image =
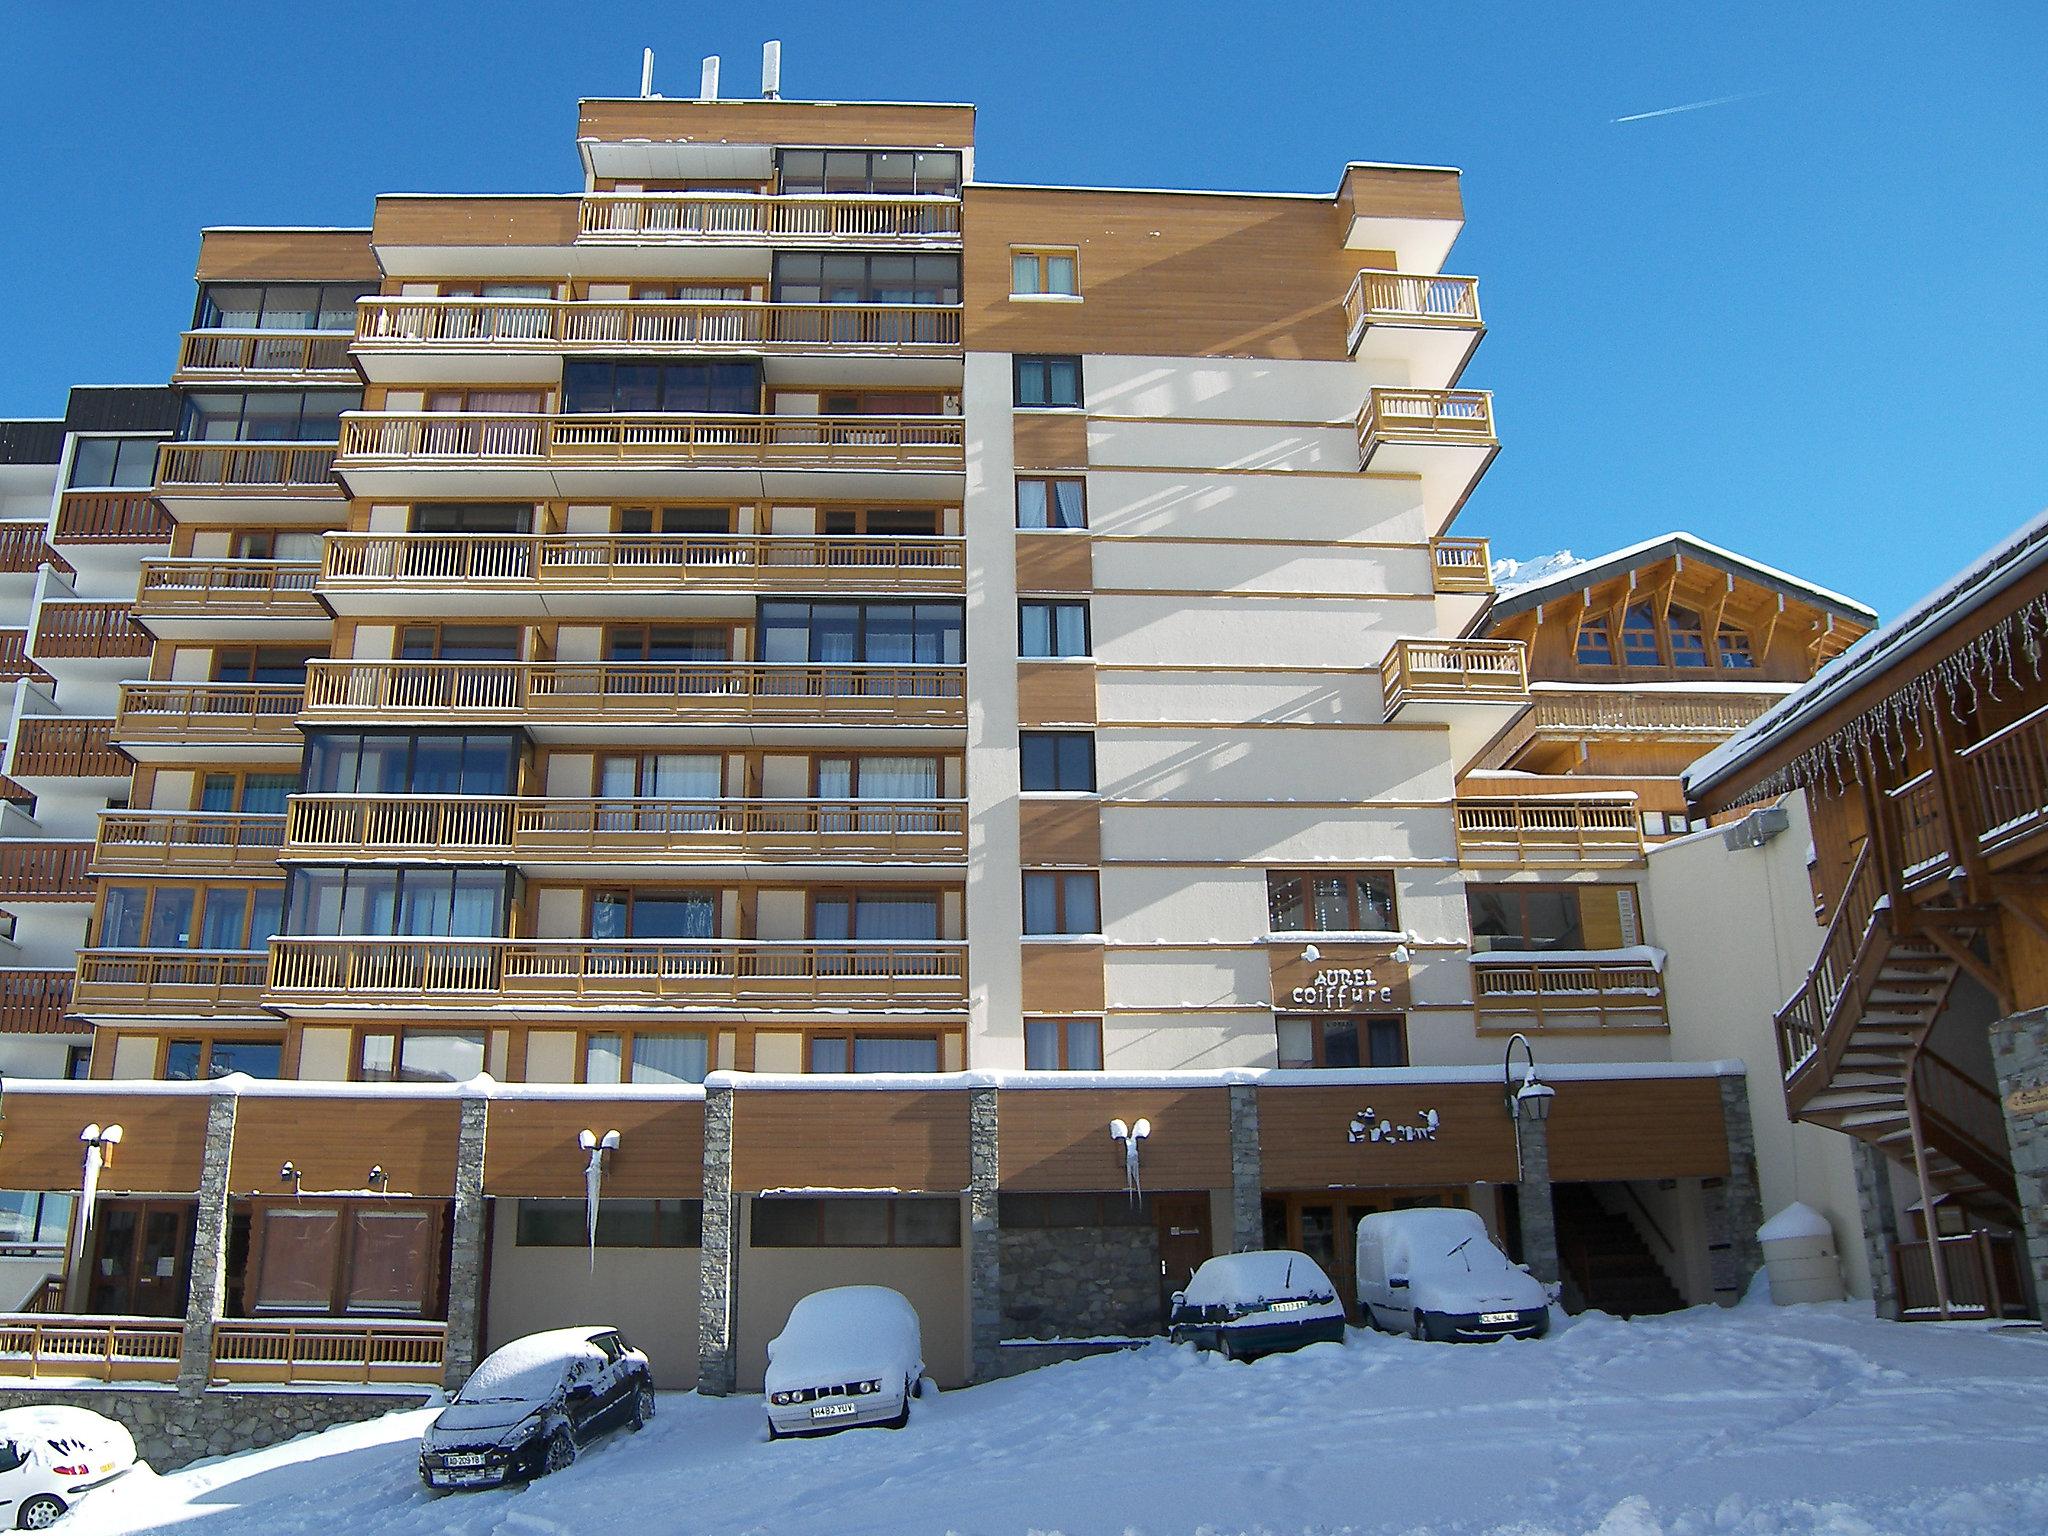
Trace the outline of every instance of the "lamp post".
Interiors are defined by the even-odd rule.
[[[1547,1284],[1559,1277],[1556,1225],[1550,1179],[1546,1125],[1556,1090],[1539,1080],[1533,1050],[1526,1036],[1518,1032],[1509,1040],[1503,1063],[1504,1103],[1515,1130],[1517,1166],[1517,1209],[1524,1267]],[[1519,1083],[1515,1079],[1513,1056],[1518,1041],[1526,1058]]]
[[[1556,1090],[1538,1080],[1532,1045],[1524,1034],[1516,1032],[1507,1043],[1503,1066],[1505,1104],[1516,1131],[1518,1177],[1522,1172],[1522,1126],[1524,1122],[1542,1123],[1547,1121]],[[1517,1041],[1521,1046],[1526,1059],[1522,1082],[1518,1086],[1514,1080],[1512,1059]]]

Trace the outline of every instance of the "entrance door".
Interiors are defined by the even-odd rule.
[[[182,1317],[186,1311],[193,1206],[180,1203],[111,1200],[101,1203],[86,1307],[93,1313],[155,1317]]]
[[[1161,1317],[1170,1313],[1172,1293],[1184,1289],[1198,1266],[1212,1256],[1209,1226],[1209,1202],[1207,1195],[1158,1195],[1152,1197],[1161,1266]]]

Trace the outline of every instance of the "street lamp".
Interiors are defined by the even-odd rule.
[[[1537,1125],[1547,1121],[1556,1090],[1538,1080],[1532,1045],[1524,1034],[1517,1032],[1508,1041],[1503,1064],[1505,1106],[1515,1127],[1518,1180],[1523,1174],[1522,1126],[1525,1121]],[[1512,1059],[1517,1041],[1521,1045],[1525,1058],[1525,1068],[1519,1086],[1514,1080]]]

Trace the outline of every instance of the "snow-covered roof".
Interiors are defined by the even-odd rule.
[[[1631,569],[1677,555],[1714,563],[1771,590],[1805,601],[1858,623],[1875,625],[1876,611],[1848,597],[1682,531],[1675,530],[1603,555],[1580,560],[1567,551],[1525,562],[1506,560],[1495,563],[1496,597],[1490,612],[1495,620],[1526,611],[1571,592],[1582,590]]]
[[[1688,768],[1682,778],[1688,799],[1694,799],[1782,743],[1839,702],[1886,672],[1904,666],[1935,638],[2048,565],[2048,513],[2044,511],[1887,624],[1871,632],[1820,671],[1813,679]]]

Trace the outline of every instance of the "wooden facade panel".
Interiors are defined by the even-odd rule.
[[[970,1177],[968,1141],[969,1096],[966,1092],[831,1090],[745,1090],[735,1093],[732,1185],[735,1192],[756,1193],[768,1190],[824,1189],[950,1192],[965,1189]]]
[[[1392,945],[1331,942],[1305,932],[1300,943],[1269,944],[1273,1006],[1280,1011],[1355,1014],[1406,1010],[1410,1000],[1410,967],[1392,959]],[[1314,962],[1303,958],[1304,949],[1312,943],[1320,950]]]
[[[1050,725],[1090,725],[1096,721],[1096,674],[1093,664],[1071,661],[1018,664],[1018,724],[1025,728]]]
[[[1034,943],[1027,940],[1021,947],[1021,1004],[1024,1014],[1085,1014],[1101,1012],[1105,1006],[1104,951],[1098,944]]]
[[[1055,865],[1096,866],[1101,860],[1101,810],[1098,802],[1086,800],[1024,800],[1020,802],[1020,842],[1021,862],[1025,867]]]
[[[811,146],[817,145],[964,148],[973,144],[974,109],[967,105],[815,102],[748,100],[698,101],[693,100],[587,99],[579,104],[579,137],[611,141],[630,140]]]
[[[1459,172],[1453,169],[1412,166],[1353,165],[1346,168],[1338,199],[1346,217],[1453,220],[1462,222],[1463,214]]]
[[[494,1197],[581,1198],[587,1157],[578,1146],[579,1133],[587,1128],[600,1137],[612,1129],[620,1132],[620,1148],[606,1162],[603,1193],[635,1199],[695,1199],[702,1195],[703,1102],[622,1099],[617,1101],[521,1099],[492,1099],[489,1108],[486,1142],[485,1193]]]
[[[1474,1181],[1513,1182],[1517,1175],[1514,1132],[1499,1087],[1492,1084],[1399,1084],[1360,1086],[1261,1086],[1258,1091],[1262,1177],[1267,1190],[1463,1185]],[[1353,1121],[1390,1128],[1378,1141],[1368,1132],[1352,1140]],[[1403,1131],[1427,1128],[1431,1110],[1436,1116],[1433,1135],[1404,1137]]]
[[[203,231],[196,276],[199,281],[331,281],[360,280],[366,283],[365,292],[373,291],[382,274],[367,229],[327,230],[268,229],[211,229]]]
[[[372,239],[380,246],[565,246],[573,243],[580,228],[580,201],[574,196],[442,197],[384,196],[377,199]]]
[[[1019,413],[1013,417],[1013,452],[1015,467],[1020,471],[1077,469],[1085,467],[1088,461],[1087,418],[1077,413]]]
[[[1085,593],[1092,589],[1092,541],[1087,537],[1071,533],[1019,533],[1016,542],[1016,584],[1018,592]]]
[[[103,1169],[99,1186],[105,1194],[189,1194],[199,1187],[209,1100],[197,1095],[57,1093],[38,1094],[14,1089],[6,1094],[0,1125],[0,1187],[12,1190],[77,1190],[82,1180],[84,1149],[78,1136],[88,1124],[121,1125],[124,1137]]]
[[[338,1098],[244,1096],[238,1105],[229,1183],[235,1193],[273,1193],[281,1190],[280,1167],[288,1160],[300,1171],[303,1192],[369,1189],[371,1167],[380,1165],[388,1177],[388,1194],[445,1197],[454,1193],[459,1106],[456,1099]]]
[[[1027,188],[969,187],[964,194],[963,328],[967,350],[1179,356],[1233,356],[1341,360],[1349,354],[1342,300],[1361,263],[1361,253],[1342,248],[1344,217],[1331,200]],[[1079,251],[1080,304],[1011,301],[1010,246],[1073,246]]]
[[[1126,1188],[1124,1147],[1109,1136],[1110,1119],[1150,1120],[1151,1132],[1142,1145],[1142,1181],[1147,1190],[1196,1190],[1229,1187],[1231,1179],[1228,1089],[1186,1089],[1008,1091],[999,1096],[1000,1179],[1003,1189],[1022,1191],[1117,1191]]]
[[[1550,1169],[1553,1181],[1566,1182],[1726,1176],[1729,1170],[1728,1148],[1717,1078],[1558,1082],[1548,1129]]]

